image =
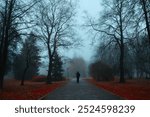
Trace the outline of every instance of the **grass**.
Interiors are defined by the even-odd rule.
[[[93,79],[90,79],[87,81],[95,85],[100,88],[102,88],[111,92],[124,98],[124,99],[133,100],[150,100],[150,80],[143,79],[133,80],[127,80],[126,83],[122,84],[119,83],[119,80],[115,80],[110,82],[98,82]]]
[[[51,83],[53,84],[49,84],[49,85],[44,82],[37,82],[29,81],[25,81],[25,85],[24,86],[20,86],[20,81],[19,81],[12,79],[10,80],[5,80],[4,84],[4,88],[3,91],[0,92],[0,99],[3,100],[35,100],[39,99],[45,95],[49,93],[62,86],[62,85],[66,83],[66,81],[56,82]]]

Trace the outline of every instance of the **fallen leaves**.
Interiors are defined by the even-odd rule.
[[[47,84],[44,82],[38,82],[26,81],[24,86],[20,86],[20,81],[14,80],[7,80],[5,81],[4,90],[0,92],[0,99],[3,100],[36,100],[47,94],[60,87],[64,84],[65,84],[65,81],[57,82],[55,82],[51,84]]]
[[[126,99],[133,100],[150,100],[150,80],[129,80],[125,83],[124,84],[120,84],[118,81],[104,82],[98,82],[93,79],[89,79],[88,81],[93,84],[100,88],[102,88],[109,91]]]

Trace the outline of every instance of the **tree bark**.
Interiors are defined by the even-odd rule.
[[[146,1],[144,0],[142,0],[143,8],[144,13],[145,17],[146,27],[148,35],[149,43],[150,45],[150,29],[148,17],[148,12],[146,8]]]
[[[123,30],[123,26],[122,13],[122,8],[123,6],[121,1],[120,3],[120,17],[119,15],[120,19],[120,83],[125,83],[124,72],[124,39]]]
[[[125,83],[124,72],[124,45],[122,45],[120,49],[120,83]]]
[[[1,64],[0,69],[0,89],[3,89],[3,82],[6,69],[7,60],[8,52],[8,40],[7,42],[8,38],[6,35],[4,47],[0,61],[0,66]]]
[[[7,26],[6,29],[4,41],[4,45],[1,51],[1,55],[0,64],[1,65],[0,68],[0,89],[3,89],[3,82],[6,69],[7,60],[8,54],[8,45],[9,47],[8,40],[8,30],[9,30]]]
[[[26,73],[29,67],[27,66],[24,71],[23,74],[21,82],[21,84],[19,85],[23,86],[24,85],[24,81],[25,79]]]
[[[49,44],[49,40],[47,44],[48,50],[49,60],[48,71],[47,80],[47,84],[51,84],[52,82],[52,78],[51,80],[52,76],[51,78],[52,66],[52,58],[51,49]]]
[[[1,71],[0,74],[0,90],[4,89],[3,88],[4,75],[4,71]],[[1,67],[0,70],[2,70]]]
[[[120,83],[125,83],[124,72],[124,39],[122,27],[122,23],[121,25],[121,29],[120,27],[121,31],[121,38],[120,51]]]
[[[48,72],[47,79],[47,84],[51,84],[52,82],[52,75],[51,77],[52,69],[52,62],[53,61],[49,60]]]

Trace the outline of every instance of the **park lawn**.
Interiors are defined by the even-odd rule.
[[[66,81],[54,82],[51,84],[47,84],[44,82],[37,82],[29,81],[25,81],[25,85],[24,86],[20,86],[20,81],[14,80],[10,79],[12,80],[5,80],[4,84],[4,88],[3,91],[0,92],[0,99],[3,100],[36,100],[41,98],[45,95],[51,92],[60,87],[66,83]]]
[[[119,80],[116,80],[108,82],[100,81],[102,82],[97,82],[97,81],[93,79],[89,79],[88,81],[93,84],[100,88],[102,88],[119,96],[123,97],[124,99],[131,100],[150,100],[150,80],[143,79],[142,81],[142,79],[134,80],[127,80],[126,83],[122,84],[119,83]]]

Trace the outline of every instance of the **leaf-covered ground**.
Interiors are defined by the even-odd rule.
[[[89,79],[88,81],[93,84],[100,88],[102,88],[109,91],[126,99],[131,100],[150,100],[150,80],[140,80],[142,79],[136,80],[127,80],[126,83],[122,84],[119,83],[118,80],[113,81],[109,82],[98,82],[92,79]]]
[[[49,85],[44,82],[39,82],[25,81],[25,85],[24,86],[20,86],[20,81],[14,80],[5,80],[4,85],[4,90],[0,92],[0,99],[3,100],[35,100],[39,99],[45,95],[60,87],[66,83],[66,81],[56,82],[55,82],[51,84],[49,84]]]

